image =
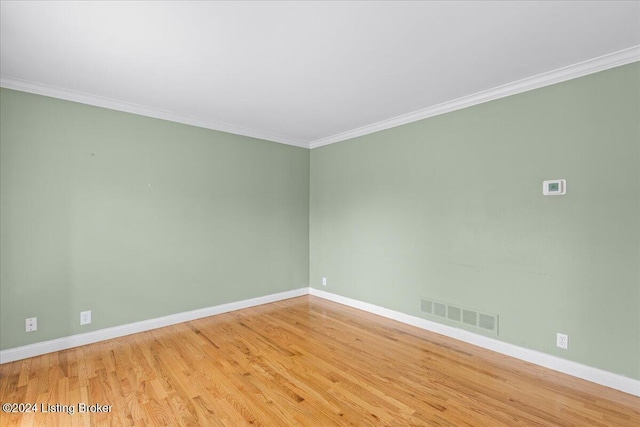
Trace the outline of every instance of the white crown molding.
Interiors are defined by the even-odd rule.
[[[315,296],[394,320],[471,344],[483,348],[535,364],[550,369],[624,392],[640,397],[640,381],[551,355],[521,347],[468,331],[445,325],[368,303],[309,287],[309,294]]]
[[[640,60],[640,45],[632,47],[598,57],[558,69],[533,76],[453,100],[364,126],[310,142],[308,146],[312,149],[406,124],[505,97],[543,87],[635,62]]]
[[[155,329],[206,317],[283,300],[309,294],[308,287],[297,289],[239,301],[195,310],[108,328],[18,347],[0,351],[0,364],[11,362],[52,352],[64,350],[79,346]]]
[[[23,80],[3,75],[0,78],[0,86],[5,88],[56,98],[80,103],[149,117],[185,124],[218,131],[305,148],[309,148],[309,144],[305,141],[297,139],[246,128],[226,123],[204,120],[167,111],[90,94]]]
[[[85,93],[23,80],[7,76],[0,76],[0,86],[7,88],[81,103],[190,125],[299,147],[312,149],[395,127],[505,97],[565,81],[635,62],[640,60],[640,45],[638,45],[565,67],[533,76],[453,100],[347,131],[309,142],[299,139],[269,133],[220,122],[215,122],[182,115],[172,112]]]

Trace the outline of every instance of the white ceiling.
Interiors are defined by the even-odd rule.
[[[445,105],[466,106],[462,100],[486,90],[492,97],[508,95],[490,89],[610,54],[608,63],[640,61],[640,1],[591,1],[359,2],[1,2],[0,75],[5,86],[148,115],[295,145],[311,147],[423,117]]]

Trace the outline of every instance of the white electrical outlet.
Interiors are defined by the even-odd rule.
[[[568,335],[559,333],[557,333],[557,341],[556,343],[557,347],[563,348],[564,349],[568,349]]]
[[[33,318],[27,318],[26,321],[26,332],[36,331],[37,329],[37,318],[35,317]]]
[[[84,325],[92,323],[91,322],[91,311],[84,311],[80,313],[80,325]]]
[[[322,284],[323,286],[327,286],[327,279],[326,277],[322,277]]]

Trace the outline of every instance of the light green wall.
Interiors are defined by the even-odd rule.
[[[312,150],[311,154],[310,207],[310,286],[421,317],[420,296],[499,314],[501,340],[640,380],[640,65],[637,63]],[[563,197],[542,195],[542,180],[566,178],[569,192]],[[569,334],[569,350],[561,350],[555,346],[556,331]],[[328,279],[327,287],[320,286],[323,275]]]
[[[309,150],[3,89],[0,95],[0,349],[8,348],[170,314],[302,287],[307,285],[418,316],[421,296],[500,314],[500,339],[640,380],[640,64],[637,63],[317,149]],[[540,193],[543,179],[566,178],[569,190],[565,197],[545,197]],[[569,351],[555,348],[555,332],[570,334]],[[24,333],[24,318],[38,316],[39,331]],[[93,311],[93,324],[79,327],[79,311]],[[328,287],[320,286],[322,276],[328,277]]]
[[[308,286],[308,230],[309,150],[4,89],[0,90],[0,257],[0,348],[5,349],[49,339]],[[38,316],[38,332],[25,333],[24,318]],[[79,327],[79,311],[92,310],[93,324]]]

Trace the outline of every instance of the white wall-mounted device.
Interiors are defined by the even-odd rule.
[[[92,323],[91,322],[91,310],[87,311],[80,312],[80,325],[84,325]]]
[[[556,180],[549,180],[543,181],[543,195],[562,195],[566,194],[566,180],[562,179]]]

